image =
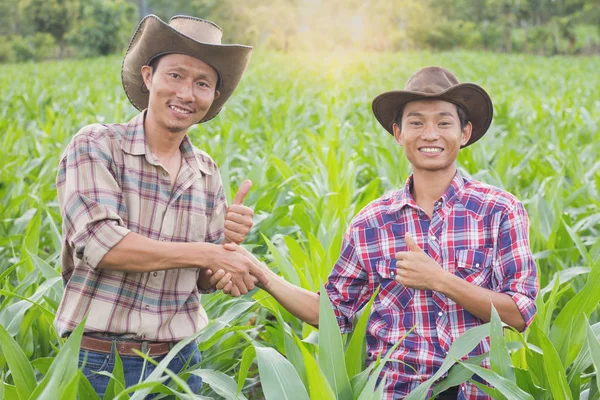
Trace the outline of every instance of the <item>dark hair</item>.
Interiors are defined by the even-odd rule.
[[[465,128],[469,122],[466,111],[463,107],[455,103],[456,107],[458,116],[460,122],[461,130]],[[404,107],[401,107],[397,112],[394,122],[399,126],[401,126]]]
[[[165,55],[160,55],[151,59],[148,65],[152,70],[154,72],[158,66],[160,59]]]

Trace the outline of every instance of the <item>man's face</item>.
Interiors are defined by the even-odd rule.
[[[148,113],[152,113],[152,118],[161,126],[175,133],[185,131],[205,116],[213,102],[221,94],[216,89],[218,78],[218,74],[212,67],[200,60],[190,56],[181,54],[170,54],[162,56],[154,70],[148,66],[142,67],[142,75],[149,92],[149,98]]]
[[[395,123],[393,127],[394,135],[399,144],[404,147],[406,156],[412,165],[414,171],[442,172],[454,168],[454,164],[461,146],[467,143],[471,135],[472,126],[469,122],[466,127],[462,130],[457,110],[456,105],[442,100],[421,100],[407,103],[404,108],[400,127]]]

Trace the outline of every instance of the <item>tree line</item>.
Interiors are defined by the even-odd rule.
[[[299,50],[303,51],[349,49],[372,51],[404,51],[417,49],[450,50],[455,48],[504,52],[526,52],[546,55],[600,53],[600,0],[324,0],[100,0],[10,0],[0,2],[0,62],[35,61],[68,57],[91,57],[123,52],[139,20],[151,12],[165,19],[177,14],[191,14],[216,21],[224,30],[224,42],[244,43],[281,51]]]

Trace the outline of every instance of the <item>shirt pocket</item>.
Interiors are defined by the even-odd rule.
[[[194,212],[190,212],[187,216],[187,224],[186,222],[187,233],[186,238],[187,236],[188,241],[195,242],[204,242],[206,234],[208,220],[206,215],[203,213]]]
[[[380,290],[378,296],[380,304],[385,308],[390,307],[398,311],[402,311],[408,307],[412,301],[414,293],[413,289],[402,285],[395,280],[396,274],[396,259],[383,259],[375,262],[375,269],[380,281]]]
[[[463,249],[455,251],[455,267],[454,274],[469,282],[478,286],[488,286],[490,281],[491,273],[491,269],[492,253],[493,249],[489,248],[479,248],[475,249]]]

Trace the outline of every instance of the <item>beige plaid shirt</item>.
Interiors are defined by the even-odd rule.
[[[98,124],[87,126],[80,130],[70,143],[61,159],[56,183],[63,222],[62,274],[65,286],[65,293],[56,315],[55,324],[58,333],[62,336],[73,330],[87,314],[85,331],[114,334],[154,341],[175,341],[183,339],[207,325],[208,318],[201,304],[197,283],[199,269],[179,269],[142,273],[130,273],[97,269],[98,264],[107,252],[129,232],[134,232],[155,240],[178,242],[219,242],[223,239],[224,216],[226,204],[222,183],[216,164],[207,154],[194,147],[187,135],[181,144],[182,164],[172,192],[169,175],[150,150],[145,140],[143,124],[145,113],[143,112],[125,124],[102,125]]]

